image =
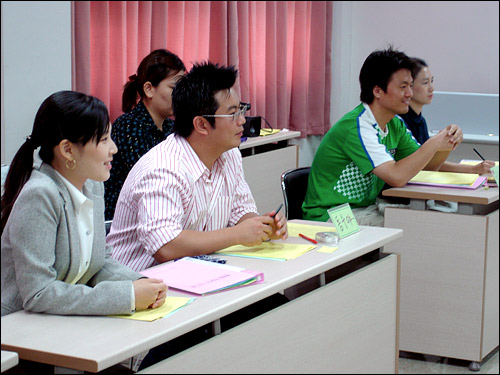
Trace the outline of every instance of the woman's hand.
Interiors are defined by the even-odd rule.
[[[161,279],[156,279],[146,278],[142,278],[133,282],[134,287],[135,299],[135,307],[137,311],[142,310],[149,308],[155,308],[161,306],[165,302],[166,294],[168,288]]]

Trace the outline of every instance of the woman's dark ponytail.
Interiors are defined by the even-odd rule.
[[[27,137],[15,155],[10,165],[4,188],[4,193],[1,199],[1,233],[3,231],[13,207],[23,187],[29,179],[33,170],[34,156],[34,151],[40,147],[38,155],[44,163],[52,163],[54,156],[54,147],[60,143],[63,139],[67,139],[71,142],[84,145],[92,139],[97,143],[109,129],[109,113],[103,102],[97,98],[81,93],[73,91],[59,91],[49,96],[41,105],[36,114],[31,135]]]

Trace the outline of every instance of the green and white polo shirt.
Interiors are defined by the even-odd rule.
[[[317,150],[311,168],[306,196],[303,204],[304,220],[328,221],[329,217],[327,212],[329,208],[348,202],[352,208],[363,207],[373,204],[386,183],[371,172],[376,167],[388,161],[402,159],[416,151],[419,145],[400,117],[396,116],[387,124],[386,133],[382,131],[368,105],[362,103],[344,116],[328,131]]]

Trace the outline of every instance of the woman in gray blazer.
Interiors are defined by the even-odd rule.
[[[23,309],[54,314],[95,315],[130,314],[134,311],[161,306],[165,300],[167,286],[160,280],[146,278],[111,258],[111,249],[105,246],[103,182],[109,178],[112,158],[118,149],[110,137],[111,129],[107,108],[99,99],[73,91],[60,91],[51,95],[43,102],[36,115],[32,132],[15,155],[6,179],[1,211],[1,316]],[[41,165],[34,166],[33,154],[38,147]]]

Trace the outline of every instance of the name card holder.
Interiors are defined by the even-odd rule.
[[[331,219],[337,230],[340,239],[344,238],[355,233],[359,231],[359,226],[350,206],[349,203],[346,203],[341,205],[334,208],[329,209],[328,213]]]

